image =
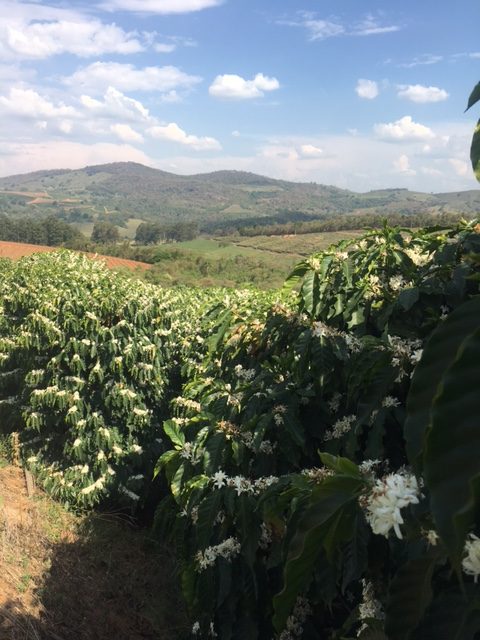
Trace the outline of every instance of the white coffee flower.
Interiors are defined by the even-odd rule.
[[[394,474],[389,474],[385,478],[377,480],[371,494],[363,502],[366,507],[366,517],[374,533],[388,537],[392,528],[399,539],[402,539],[400,525],[404,523],[400,510],[411,504],[418,504],[420,495],[418,484],[415,476],[406,472],[402,472]]]
[[[218,470],[212,477],[212,480],[215,488],[219,489],[220,488],[226,485],[226,482],[228,477],[222,470]]]
[[[471,533],[465,544],[464,550],[465,556],[462,562],[462,566],[464,573],[474,576],[474,582],[477,583],[480,572],[480,538],[475,535],[476,534]]]

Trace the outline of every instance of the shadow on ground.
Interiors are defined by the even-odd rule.
[[[158,544],[147,531],[137,528],[127,519],[118,515],[99,515],[82,518],[69,514],[43,495],[32,498],[12,495],[12,480],[17,481],[15,469],[5,484],[5,474],[0,475],[0,526],[1,530],[0,567],[0,640],[172,640],[185,635],[185,616],[178,586],[175,562],[168,550]]]

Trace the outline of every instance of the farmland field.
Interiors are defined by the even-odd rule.
[[[285,254],[289,254],[297,258],[311,254],[325,249],[331,244],[336,243],[342,240],[348,240],[360,236],[363,232],[359,230],[316,233],[281,236],[262,236],[262,235],[250,237],[232,237],[227,239],[238,247],[242,247],[246,249],[254,249],[260,251]]]
[[[58,248],[31,244],[0,241],[0,258],[7,258],[17,260],[23,257],[39,253],[47,253],[60,250]],[[86,254],[93,259],[103,261],[107,267],[114,269],[125,269],[133,271],[144,271],[151,268],[151,264],[121,258],[92,254]]]

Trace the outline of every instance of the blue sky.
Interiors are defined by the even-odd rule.
[[[120,160],[132,160],[172,172],[190,174],[222,169],[240,169],[284,179],[325,183],[361,191],[396,186],[426,191],[443,191],[477,188],[468,160],[469,142],[478,113],[463,113],[469,92],[480,79],[479,7],[477,0],[459,0],[454,3],[429,0],[373,3],[354,0],[119,0],[28,2],[3,0],[0,7],[0,175],[52,168],[72,168]]]

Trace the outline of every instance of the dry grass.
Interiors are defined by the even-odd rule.
[[[178,591],[174,560],[166,549],[150,538],[148,531],[137,528],[131,519],[115,514],[82,517],[70,513],[39,491],[31,498],[27,497],[23,472],[18,468],[8,465],[0,468],[0,640],[153,640],[174,639],[185,631],[185,616]]]

